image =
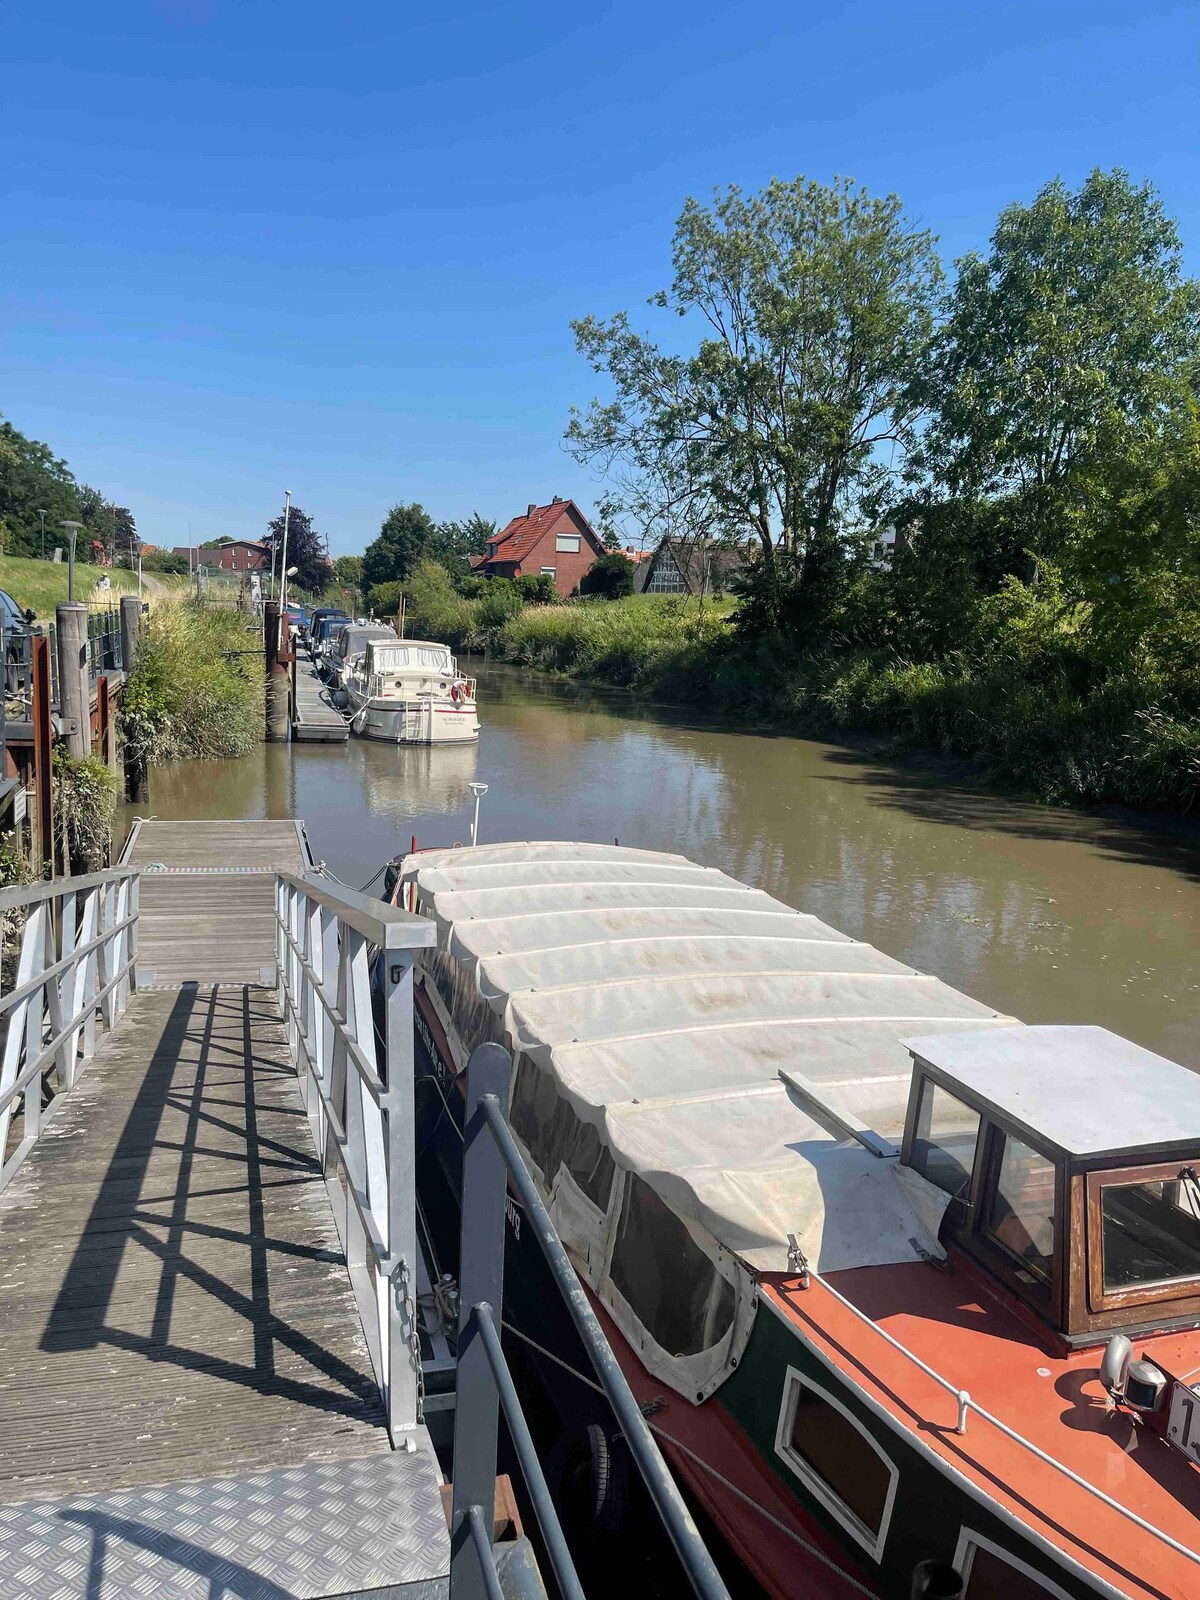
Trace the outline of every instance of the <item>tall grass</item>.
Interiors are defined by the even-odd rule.
[[[128,681],[123,712],[123,733],[132,754],[151,765],[181,759],[229,758],[247,754],[262,737],[264,712],[264,672],[262,654],[237,654],[255,648],[261,636],[259,626],[237,609],[164,601],[151,608],[137,668]]]

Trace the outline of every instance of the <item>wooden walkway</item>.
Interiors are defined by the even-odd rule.
[[[295,690],[292,711],[292,736],[295,741],[343,742],[349,738],[349,728],[346,719],[328,702],[328,692],[312,662],[297,658],[294,683]]]
[[[136,824],[123,854],[122,863],[142,868],[139,969],[156,987],[189,981],[266,984],[274,983],[274,873],[279,870],[301,873],[313,865],[302,828],[292,819],[253,821],[164,821],[149,819]]]
[[[180,973],[175,986],[137,992],[0,1200],[0,1594],[35,1600],[104,1600],[132,1594],[170,1600],[215,1595],[263,1600],[376,1593],[427,1600],[443,1594],[449,1553],[436,1464],[423,1428],[412,1452],[394,1450],[272,988],[188,980]],[[228,884],[252,883],[270,899],[274,878],[257,860],[301,866],[302,836],[293,824],[174,824],[143,822],[129,854],[138,862],[174,859],[175,873],[143,873],[143,946],[149,958],[182,966],[189,941],[176,897],[189,837],[195,882],[215,885],[210,928],[189,943],[201,965],[214,965],[217,940],[231,942],[233,967],[260,955],[240,947],[247,910]],[[241,874],[212,870],[213,828],[220,828]]]

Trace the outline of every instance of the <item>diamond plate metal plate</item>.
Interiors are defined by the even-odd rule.
[[[449,1571],[449,1542],[438,1488],[439,1476],[428,1438],[420,1429],[418,1450],[239,1476],[185,1482],[54,1501],[36,1500],[0,1505],[0,1589],[7,1600],[317,1600],[381,1590],[401,1593],[411,1583],[419,1594]]]

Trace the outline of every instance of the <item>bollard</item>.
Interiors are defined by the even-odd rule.
[[[265,603],[263,612],[266,683],[266,720],[265,737],[268,742],[285,742],[289,735],[288,721],[289,683],[286,662],[281,658],[280,609],[278,600],[270,600]]]
[[[127,676],[135,669],[140,646],[142,605],[136,596],[122,596],[120,602],[121,665]]]
[[[63,720],[68,726],[67,741],[69,754],[74,758],[91,754],[91,699],[88,663],[88,607],[80,603],[69,603],[56,606],[60,713]]]

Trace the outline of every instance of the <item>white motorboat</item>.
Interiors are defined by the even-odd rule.
[[[364,651],[349,665],[343,677],[351,730],[360,736],[396,743],[430,745],[471,743],[479,738],[475,680],[461,674],[448,646],[429,640],[367,640]]]

